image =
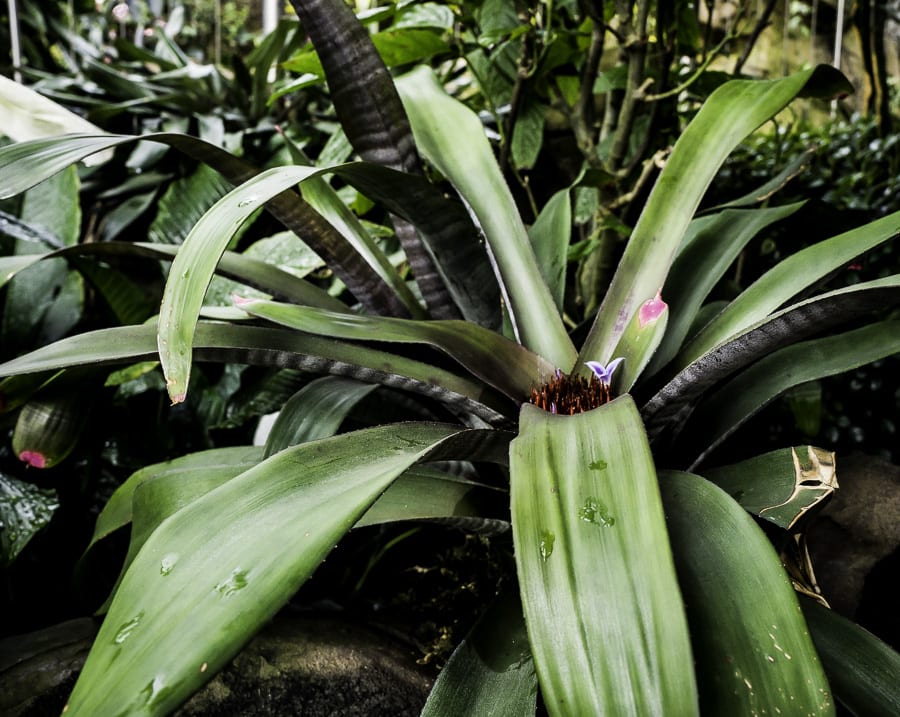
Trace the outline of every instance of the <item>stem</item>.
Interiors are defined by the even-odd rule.
[[[767,0],[767,4],[757,21],[751,33],[747,43],[742,53],[736,62],[733,70],[733,74],[738,75],[749,56],[763,30],[768,26],[771,15],[774,10],[777,0]]]
[[[636,21],[628,34],[628,41],[624,47],[628,57],[628,81],[619,115],[608,163],[609,168],[613,171],[620,169],[624,160],[635,118],[635,110],[645,83],[644,68],[647,44],[647,36],[646,29],[650,3],[649,0],[642,0],[638,3]]]

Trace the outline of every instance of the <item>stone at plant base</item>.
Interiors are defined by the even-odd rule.
[[[227,715],[234,717],[289,715],[312,717],[395,717],[418,715],[434,680],[429,673],[416,665],[417,652],[394,638],[370,627],[329,616],[281,616],[256,637],[231,664],[177,712],[180,717]],[[87,653],[96,627],[90,619],[69,622],[33,634],[0,640],[0,715],[12,717],[59,715]]]
[[[873,591],[870,583],[877,577],[872,570],[877,564],[895,554],[900,546],[900,467],[881,459],[861,454],[855,454],[843,459],[838,458],[837,471],[840,487],[831,501],[823,510],[809,534],[809,547],[817,578],[825,597],[836,611],[859,622],[897,648],[898,632],[896,609],[896,592],[892,583]],[[882,593],[884,605],[862,604],[865,594]]]

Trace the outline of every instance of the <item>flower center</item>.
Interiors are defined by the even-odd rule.
[[[568,375],[559,372],[545,384],[531,389],[531,403],[544,410],[554,414],[573,415],[594,409],[612,400],[610,386],[593,375],[588,379],[578,375]]]

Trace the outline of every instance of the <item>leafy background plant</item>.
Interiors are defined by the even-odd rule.
[[[587,138],[573,113],[580,98],[570,95],[567,101],[564,88],[573,86],[587,68],[574,66],[584,54],[584,33],[576,29],[585,21],[572,6],[561,9],[558,17],[541,16],[542,9],[527,17],[516,16],[514,6],[483,6],[470,16],[463,13],[463,27],[471,21],[474,35],[458,31],[456,22],[448,22],[446,7],[412,5],[403,9],[366,19],[372,29],[384,27],[375,34],[376,45],[392,66],[400,70],[412,62],[447,60],[441,79],[453,88],[476,109],[482,109],[488,129],[496,128],[499,165],[511,180],[522,216],[541,227],[537,211],[554,193],[536,184],[551,173],[537,170],[543,158],[555,164],[556,146],[549,143],[555,136],[553,127],[546,124],[553,116],[552,107],[569,114],[572,136],[562,140],[578,147],[576,162],[568,167],[553,167],[561,181],[556,188],[577,184],[570,192],[575,200],[572,209],[579,234],[570,248],[567,240],[552,247],[547,261],[566,252],[576,270],[565,273],[568,284],[558,287],[567,320],[578,336],[578,325],[589,316],[599,297],[591,294],[604,286],[603,269],[614,267],[629,223],[633,221],[656,169],[652,161],[643,161],[655,148],[646,144],[648,135],[664,140],[677,135],[685,119],[670,114],[669,133],[651,133],[648,128],[655,117],[653,111],[643,117],[645,124],[625,122],[626,111],[620,104],[615,113],[607,108],[607,116],[618,116],[618,124],[633,146],[630,160],[628,150],[614,144],[615,136],[605,146],[600,136]],[[166,457],[183,454],[197,448],[247,443],[257,415],[278,407],[307,380],[295,372],[237,368],[227,364],[223,369],[205,368],[199,373],[193,370],[188,407],[166,408],[163,393],[164,386],[156,370],[137,369],[138,378],[124,382],[115,392],[114,401],[153,403],[153,417],[171,411],[176,418],[180,411],[190,425],[200,428],[198,438],[177,430],[161,438],[163,445],[152,455],[135,455],[135,448],[118,448],[128,462],[118,465],[101,451],[108,480],[105,494],[96,473],[87,473],[75,512],[91,516],[105,503],[112,486],[122,482],[133,469]],[[285,135],[292,144],[281,145],[281,138],[267,118],[254,117],[262,126],[253,131],[245,128],[252,118],[238,120],[226,113],[225,117],[197,115],[197,104],[181,105],[192,108],[186,129],[196,128],[200,137],[229,138],[228,146],[258,164],[278,164],[299,157],[298,146],[326,167],[347,158],[350,150],[330,113],[327,96],[322,93],[321,73],[310,50],[302,49],[285,66],[303,74],[294,82],[286,80],[285,88],[296,94],[283,94],[274,108],[280,112],[278,120],[286,123]],[[172,227],[187,228],[196,220],[180,217],[185,208],[178,200],[191,190],[206,194],[211,176],[170,151],[163,154],[146,143],[129,152],[122,147],[118,152],[134,165],[137,157],[150,157],[150,163],[133,166],[146,178],[149,171],[151,191],[137,192],[135,204],[144,201],[147,214],[158,200],[157,214],[146,232],[153,241],[172,240]],[[466,562],[487,566],[482,582],[478,581],[476,602],[487,601],[509,575],[511,557],[508,548],[496,548],[503,542],[469,538],[463,543],[451,538],[448,553],[464,551]],[[349,583],[359,578],[348,578],[354,559],[364,564],[362,574],[385,567],[385,555],[396,552],[409,528],[379,529],[379,547],[372,555],[358,554],[369,538],[350,536],[342,546],[338,561],[337,594],[346,595]],[[385,408],[395,417],[415,415],[445,420],[451,418],[439,404],[410,403],[391,391],[387,402],[383,389],[378,389],[378,399],[358,405],[349,415],[344,429],[386,421]],[[341,187],[342,196],[367,218],[387,256],[398,256],[398,247],[387,227],[388,214],[350,187]],[[301,37],[294,27],[272,42],[284,44],[257,55],[259,62],[250,78],[257,80],[244,96],[266,99],[269,86],[260,79],[268,76],[269,64],[286,53],[293,37]],[[254,239],[271,237],[272,223],[261,215],[231,246],[239,250],[251,246]],[[160,109],[151,102],[146,117],[133,120],[129,131],[140,133],[157,129],[184,129],[185,123],[158,123],[155,118]],[[108,427],[98,423],[97,438],[92,446],[89,438],[82,440],[80,449],[87,456],[95,457],[97,441],[105,441],[122,427],[111,421]],[[144,315],[132,315],[124,324],[148,317],[158,298],[162,280],[154,265],[152,270],[158,289],[144,305]],[[341,286],[325,268],[311,275],[321,287],[340,293]],[[436,634],[448,636],[447,642],[455,642],[468,626],[464,623],[436,626]],[[218,192],[198,198],[190,194],[192,209],[210,206],[224,191],[224,184]],[[166,183],[184,175],[186,182],[175,184],[168,195],[157,194],[160,176]],[[152,175],[154,166],[168,166],[166,162],[175,162],[176,175]],[[414,348],[409,358],[436,361],[432,352]],[[603,89],[598,94],[612,103],[613,94],[629,87],[613,86]],[[124,225],[135,235],[142,235],[141,220],[133,218]],[[440,640],[431,635],[426,652],[429,656],[440,652]],[[104,197],[116,209],[127,204],[115,193]],[[90,315],[78,328],[91,328],[105,323]],[[113,387],[108,387],[100,398],[104,415]],[[295,252],[289,250],[282,267],[298,260]],[[90,279],[91,270],[77,265],[78,275]],[[607,80],[619,83],[615,66],[609,70]],[[124,414],[151,414],[142,407],[136,410],[129,407]],[[179,211],[179,221],[166,223],[167,215]],[[778,233],[770,234],[768,241],[784,245]],[[90,173],[81,191],[83,199],[90,188]],[[481,469],[482,480],[498,469]],[[22,472],[9,455],[11,471]],[[266,244],[263,254],[272,256],[272,244]],[[419,526],[418,530],[439,534],[434,528]],[[22,216],[22,210],[14,206],[11,215]],[[492,479],[502,486],[502,471]],[[142,215],[130,209],[124,218]],[[768,168],[761,180],[777,173]],[[77,454],[69,458],[68,465],[77,464]],[[460,585],[447,586],[455,596]],[[311,124],[302,117],[321,117]],[[782,248],[784,255],[800,247]],[[643,62],[629,59],[629,63],[643,67]],[[227,103],[229,95],[215,95]],[[219,289],[218,296],[227,296],[227,290]],[[112,222],[106,215],[98,222]],[[107,241],[118,235],[106,233]],[[457,629],[451,638],[448,627]],[[524,106],[516,105],[517,94]],[[526,104],[535,102],[539,111]],[[69,333],[70,325],[58,335]],[[101,585],[95,585],[96,592],[102,592]],[[692,89],[702,86],[698,79]],[[136,390],[136,395],[128,395],[129,390]],[[596,82],[588,85],[596,91]],[[125,273],[132,272],[130,262]],[[298,126],[292,119],[301,118]],[[113,292],[107,288],[105,298]],[[629,202],[619,203],[622,196]]]

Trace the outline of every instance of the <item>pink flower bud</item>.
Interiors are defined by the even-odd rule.
[[[639,327],[643,329],[646,325],[655,322],[667,310],[668,306],[662,299],[660,288],[654,298],[643,303],[640,308],[638,314]]]

